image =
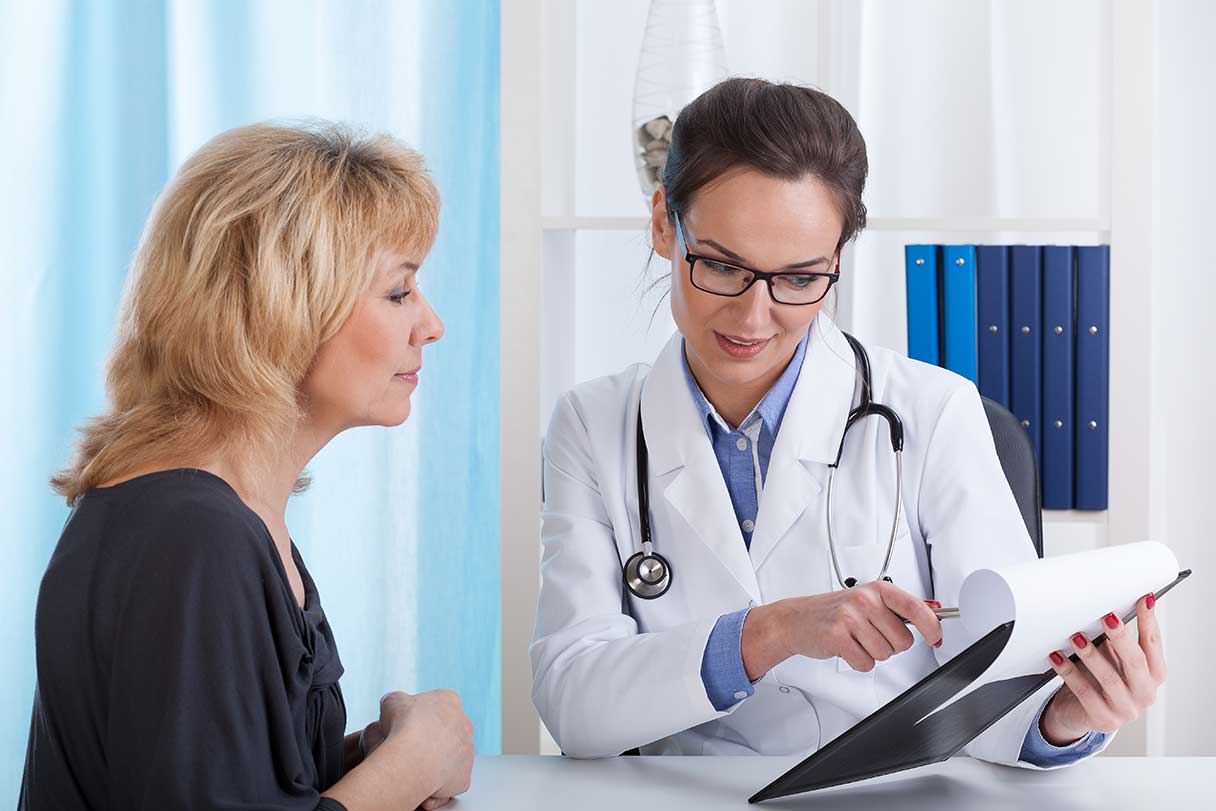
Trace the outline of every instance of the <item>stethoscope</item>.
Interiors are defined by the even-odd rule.
[[[887,422],[896,463],[896,492],[894,516],[882,566],[875,580],[892,581],[888,574],[901,512],[903,428],[901,420],[894,410],[871,400],[871,374],[868,355],[860,342],[848,333],[843,333],[853,351],[860,376],[859,404],[849,412],[835,460],[829,467],[827,499],[827,537],[834,573],[842,589],[854,588],[860,581],[855,577],[842,575],[832,532],[832,491],[835,472],[840,463],[845,439],[853,425],[870,415],[879,416]],[[624,583],[632,594],[642,599],[656,599],[667,592],[672,582],[672,568],[668,559],[653,550],[650,519],[648,483],[648,455],[639,407],[636,435],[637,486],[641,543],[641,550],[633,554],[622,566]]]

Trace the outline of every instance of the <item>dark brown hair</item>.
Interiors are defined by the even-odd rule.
[[[678,115],[662,178],[669,210],[686,211],[701,188],[737,168],[750,168],[772,177],[791,180],[812,176],[828,187],[844,223],[837,250],[854,237],[866,226],[866,208],[861,199],[868,171],[865,142],[851,114],[831,96],[812,88],[754,78],[732,78],[715,85],[687,105]]]

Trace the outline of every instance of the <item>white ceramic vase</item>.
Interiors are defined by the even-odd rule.
[[[633,146],[640,185],[648,206],[655,188],[661,181],[674,122],[683,106],[727,76],[726,55],[714,0],[651,0],[635,81],[633,113]]]

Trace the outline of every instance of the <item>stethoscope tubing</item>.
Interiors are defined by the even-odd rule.
[[[903,425],[897,413],[890,407],[871,401],[871,379],[868,355],[862,345],[851,335],[843,333],[854,353],[857,367],[861,380],[861,393],[858,406],[849,413],[834,463],[829,466],[826,519],[828,544],[835,577],[842,588],[852,588],[860,582],[851,577],[845,578],[841,570],[832,529],[832,497],[834,478],[843,450],[845,439],[853,425],[868,416],[878,416],[887,422],[896,463],[896,493],[894,514],[881,570],[875,580],[887,580],[902,510],[902,465]],[[622,563],[622,578],[625,586],[636,597],[649,600],[662,596],[671,586],[672,570],[669,560],[653,551],[649,511],[648,456],[639,404],[636,425],[636,466],[641,550]],[[662,572],[661,580],[653,582],[639,575],[643,567]]]

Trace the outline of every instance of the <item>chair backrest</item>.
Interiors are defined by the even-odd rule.
[[[981,397],[1002,468],[1016,501],[1038,557],[1043,558],[1042,519],[1042,509],[1039,474],[1033,444],[1028,433],[1010,411],[998,403],[986,397]]]

